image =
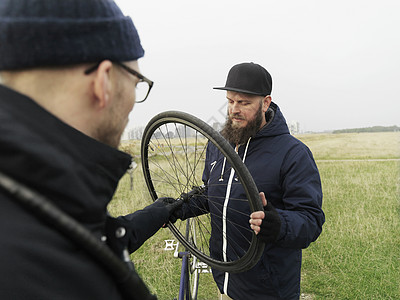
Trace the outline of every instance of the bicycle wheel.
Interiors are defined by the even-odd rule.
[[[191,232],[189,238],[185,238],[186,222],[178,220],[175,224],[168,223],[168,227],[182,244],[196,257],[213,268],[226,272],[241,272],[252,268],[257,262],[261,256],[264,246],[256,237],[248,222],[250,213],[262,209],[262,205],[257,188],[251,175],[239,156],[234,149],[222,136],[203,121],[189,114],[176,111],[168,111],[157,115],[149,122],[144,131],[141,147],[142,166],[146,183],[153,201],[160,197],[167,197],[179,198],[183,195],[190,195],[188,202],[184,204],[185,218],[191,217],[197,233],[195,238]],[[235,190],[241,197],[229,198],[229,190]],[[222,178],[215,178],[217,172],[214,168],[218,168]],[[207,160],[215,158],[211,163]]]

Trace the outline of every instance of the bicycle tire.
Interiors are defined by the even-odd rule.
[[[197,300],[198,291],[199,285],[199,280],[200,272],[196,269],[192,269],[193,264],[195,264],[196,260],[195,256],[190,259],[189,268],[189,279],[190,295],[190,299],[193,300]]]
[[[211,255],[210,250],[209,240],[211,230],[218,230],[224,235],[224,228],[216,228],[215,215],[202,217],[206,215],[193,218],[198,227],[209,232],[202,232],[202,241],[196,246],[185,238],[185,230],[178,220],[175,224],[169,223],[168,226],[179,241],[194,255],[201,261],[218,270],[232,273],[245,271],[253,267],[261,257],[265,245],[258,240],[248,223],[248,215],[252,212],[263,209],[258,190],[250,173],[232,146],[216,131],[206,123],[193,115],[178,111],[167,111],[154,116],[147,125],[143,134],[141,149],[142,166],[146,184],[153,201],[164,196],[179,198],[183,194],[191,190],[193,186],[202,184],[200,173],[204,167],[204,161],[207,148],[210,142],[216,148],[233,170],[238,182],[232,184],[241,185],[245,195],[244,199],[234,199],[246,205],[246,214],[242,213],[247,219],[247,224],[239,224],[236,230],[246,238],[246,246],[235,250],[237,257],[227,257],[228,249],[224,249],[223,258]],[[235,248],[234,242],[227,242],[228,247]],[[193,150],[189,147],[194,147],[194,154],[187,152]],[[175,131],[170,132],[168,127],[172,127]],[[228,223],[227,215],[222,216]],[[207,202],[212,198],[207,195]],[[177,138],[173,140],[176,132]],[[230,221],[235,227],[235,222]],[[226,232],[224,237],[228,239]],[[194,140],[189,140],[193,136]]]

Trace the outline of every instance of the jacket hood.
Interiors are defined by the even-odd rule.
[[[258,132],[254,138],[263,137],[269,137],[276,136],[284,134],[288,134],[290,133],[284,117],[278,105],[273,102],[271,102],[270,106],[267,112],[266,113],[266,118],[267,124]]]

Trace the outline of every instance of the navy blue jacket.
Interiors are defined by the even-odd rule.
[[[299,299],[300,293],[300,280],[302,253],[302,249],[307,247],[320,235],[325,218],[321,208],[322,202],[322,193],[319,173],[311,152],[304,144],[290,134],[284,118],[278,106],[273,102],[267,115],[267,124],[250,141],[245,155],[246,145],[239,146],[238,155],[243,159],[259,190],[265,193],[267,201],[275,207],[281,219],[282,224],[277,242],[265,245],[265,250],[260,260],[255,267],[243,273],[227,274],[217,270],[213,270],[213,276],[220,290],[224,291],[224,277],[228,276],[227,294],[234,299]],[[226,185],[217,184],[221,181],[220,174],[229,177],[221,168],[227,168],[219,152],[214,146],[210,145],[207,150],[207,154],[203,176],[203,180],[208,187],[209,197],[214,197],[212,205],[207,206],[216,223],[221,219],[223,203],[215,205],[218,201],[222,203],[226,193]],[[245,248],[243,235],[248,235],[245,230],[240,234],[228,221],[226,232],[230,239],[234,239],[235,243],[227,248],[228,261],[230,255],[234,256],[233,249],[239,250]],[[248,228],[249,212],[247,207],[240,207],[240,201],[229,201],[228,207],[228,213],[238,210],[246,213],[228,217]],[[222,258],[222,233],[218,230],[213,230],[210,245],[210,252],[213,257]],[[244,190],[238,185],[233,185],[229,195],[230,199],[240,199],[245,198]],[[226,182],[229,178],[221,178]]]

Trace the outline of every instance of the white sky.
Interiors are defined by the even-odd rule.
[[[311,0],[300,1],[290,0],[212,0],[195,1],[173,0],[144,0],[140,1],[116,0],[123,12],[132,17],[146,52],[145,57],[139,60],[141,72],[156,83],[147,101],[136,105],[130,117],[128,128],[144,125],[157,113],[168,110],[178,110],[188,112],[208,122],[212,118],[222,122],[225,114],[225,92],[211,89],[216,86],[224,86],[229,68],[238,63],[251,61],[261,64],[271,73],[273,80],[272,98],[280,107],[287,121],[298,121],[302,131],[319,131],[348,128],[400,125],[400,24],[400,0],[343,0],[333,1]]]

